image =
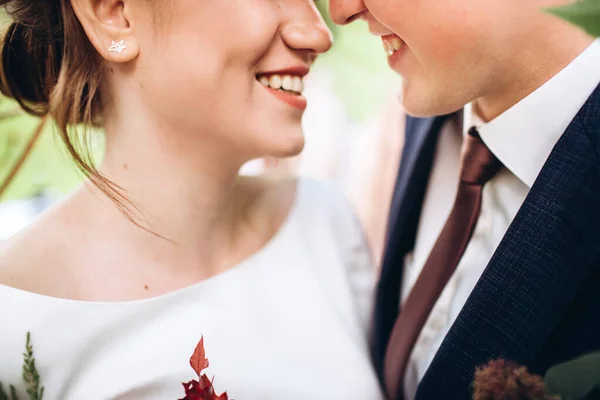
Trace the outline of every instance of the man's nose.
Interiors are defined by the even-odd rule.
[[[362,13],[367,10],[363,0],[330,0],[330,14],[332,19],[336,24],[343,25],[347,24],[360,17]]]

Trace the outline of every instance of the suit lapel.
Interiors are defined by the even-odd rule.
[[[596,90],[558,142],[525,201],[460,314],[447,335],[419,387],[417,399],[444,398],[470,398],[469,387],[476,367],[492,358],[503,357],[534,368],[536,359],[544,345],[560,322],[585,279],[598,265],[600,258],[600,171],[597,143],[600,126],[600,91]]]
[[[418,163],[419,159],[423,159],[425,155],[433,157],[433,154],[438,132],[432,129],[435,118],[419,119],[407,117],[406,128],[407,133],[393,197],[389,220],[388,231],[388,239],[394,232],[398,231],[403,222],[398,220],[398,216],[404,216],[401,209],[407,206],[407,204],[417,200],[411,191],[407,190],[408,186],[421,185],[424,179],[411,179],[414,175],[416,169],[420,170],[431,169],[431,164]]]
[[[388,230],[388,241],[381,271],[381,277],[377,288],[373,338],[373,355],[376,367],[381,373],[383,364],[383,358],[389,335],[398,312],[403,265],[403,257],[413,246],[421,207],[431,168],[439,131],[446,120],[448,116],[434,118],[422,119],[408,117],[406,124],[406,135],[404,147],[391,209]]]

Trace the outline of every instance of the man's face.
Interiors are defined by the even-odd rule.
[[[473,100],[500,90],[510,84],[511,70],[515,68],[514,58],[520,56],[519,50],[523,51],[523,42],[539,25],[536,19],[549,17],[535,17],[543,14],[540,10],[549,0],[330,0],[330,10],[333,20],[339,24],[346,24],[357,18],[367,20],[371,33],[381,37],[385,47],[394,46],[399,49],[388,56],[389,66],[403,77],[403,104],[408,113],[417,116],[439,115],[456,111]]]

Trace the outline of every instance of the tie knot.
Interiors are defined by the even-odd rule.
[[[472,127],[468,130],[462,149],[460,179],[462,183],[483,185],[491,179],[503,165],[488,148],[482,140],[476,128]]]

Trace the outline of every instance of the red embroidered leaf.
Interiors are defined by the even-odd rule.
[[[186,383],[182,383],[183,386],[185,391],[185,397],[177,400],[201,400],[203,399],[201,391],[198,385],[198,382],[194,380],[191,381]]]
[[[203,390],[208,390],[212,389],[213,383],[206,375],[207,374],[203,374],[200,378],[199,387]]]
[[[212,400],[229,400],[228,397],[229,396],[225,393],[221,394],[223,395],[217,396],[216,394],[214,395]]]
[[[226,392],[219,396],[215,392],[212,381],[205,374],[201,374],[202,370],[206,369],[209,365],[209,363],[205,356],[205,351],[203,345],[203,337],[202,337],[196,347],[193,354],[190,359],[190,364],[199,377],[199,381],[195,380],[183,384],[186,396],[182,399],[178,400],[229,400]]]
[[[228,396],[225,392],[220,396],[215,393],[212,383],[206,376],[207,375],[202,375],[201,382],[194,380],[183,384],[186,396],[180,400],[229,400]]]
[[[190,364],[198,376],[200,377],[203,370],[209,367],[209,363],[205,356],[205,351],[203,345],[203,338],[202,336],[196,347],[193,354],[190,359]]]
[[[223,395],[218,396],[215,394],[213,394],[213,398],[210,400],[229,400],[227,394],[225,393],[221,394]]]

